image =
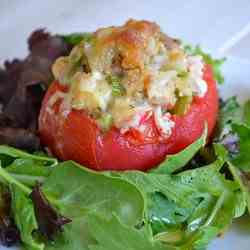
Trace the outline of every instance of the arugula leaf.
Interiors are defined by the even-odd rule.
[[[44,248],[44,244],[39,241],[34,235],[35,230],[39,229],[38,228],[38,227],[34,211],[34,208],[32,202],[26,195],[18,186],[14,185],[12,187],[11,185],[12,203],[12,211],[14,218],[16,224],[20,232],[22,241],[25,245],[25,249],[30,250],[43,250]]]
[[[165,174],[170,174],[180,169],[186,165],[194,156],[201,148],[205,146],[207,137],[207,128],[206,128],[203,134],[200,138],[190,145],[180,152],[176,154],[172,155],[168,155],[165,161],[164,161],[156,168],[151,171],[152,173]]]
[[[64,35],[60,35],[66,43],[67,43],[73,46],[77,45],[83,41],[87,43],[91,43],[94,42],[94,38],[93,33],[88,32],[84,32],[82,33],[75,33]]]
[[[206,53],[198,46],[193,47],[189,45],[185,45],[184,48],[187,54],[192,55],[201,55],[205,63],[211,65],[213,70],[214,76],[218,83],[221,84],[224,82],[224,78],[221,69],[221,67],[226,60],[226,58],[225,57],[221,59],[214,59],[210,54]]]

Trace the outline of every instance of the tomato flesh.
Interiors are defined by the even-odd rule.
[[[169,154],[173,154],[182,150],[200,137],[204,129],[205,122],[207,122],[208,128],[208,135],[210,136],[215,126],[218,112],[218,96],[216,84],[212,72],[211,67],[206,65],[203,78],[207,82],[208,88],[207,92],[203,98],[195,97],[190,108],[186,114],[181,116],[173,115],[172,118],[175,123],[171,136],[163,142],[156,139],[156,140],[149,142],[140,138],[137,143],[130,139],[131,133],[122,134],[118,129],[114,128],[104,133],[100,130],[95,121],[84,111],[72,110],[66,115],[60,113],[60,109],[61,101],[59,100],[52,106],[53,112],[49,109],[49,99],[57,91],[67,92],[68,88],[55,81],[49,88],[43,101],[39,119],[39,130],[41,141],[45,145],[58,157],[62,160],[73,160],[78,162],[87,167],[97,170],[140,170],[144,171],[154,167],[158,164]]]

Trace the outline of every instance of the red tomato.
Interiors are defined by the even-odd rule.
[[[58,157],[62,160],[74,160],[90,168],[97,170],[130,170],[135,169],[144,171],[157,165],[169,154],[177,153],[192,143],[201,136],[206,121],[208,125],[208,134],[211,135],[216,122],[218,110],[218,96],[217,89],[210,66],[206,66],[204,73],[204,79],[207,83],[209,89],[203,98],[195,97],[189,110],[185,115],[181,116],[173,115],[172,119],[176,122],[170,137],[164,143],[157,140],[150,142],[139,137],[137,142],[129,139],[128,135],[120,133],[118,129],[114,128],[105,133],[101,132],[96,123],[93,119],[89,117],[85,111],[73,110],[66,114],[60,112],[61,99],[60,98],[49,108],[49,98],[57,91],[68,92],[67,88],[55,81],[49,88],[43,101],[39,119],[39,130],[42,143],[46,146]],[[134,133],[131,129],[130,136]],[[132,138],[136,140],[136,135]]]

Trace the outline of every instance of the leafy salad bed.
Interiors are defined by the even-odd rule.
[[[229,227],[234,219],[241,216],[250,210],[250,155],[248,151],[250,144],[250,102],[246,102],[245,106],[240,106],[234,96],[225,102],[221,101],[219,118],[216,132],[213,139],[206,146],[207,138],[206,128],[199,139],[184,150],[175,155],[168,156],[164,162],[147,173],[137,171],[117,172],[94,172],[72,161],[60,162],[56,159],[48,157],[42,150],[29,153],[10,146],[0,145],[0,239],[4,245],[21,244],[22,248],[28,250],[78,250],[82,249],[96,250],[204,250],[212,239],[224,233]],[[219,69],[223,60],[214,60],[198,48],[194,49],[187,47],[188,53],[201,54],[206,62],[212,65],[218,82],[224,81]],[[21,141],[27,138],[27,126],[16,119],[10,134],[23,132],[23,136],[18,145],[31,145]],[[31,42],[36,43],[43,38],[45,42],[37,46],[38,50],[51,44],[53,39],[47,35],[36,34]],[[65,42],[71,46],[79,42],[79,35],[65,36],[61,42]],[[4,109],[6,118],[14,110],[15,104],[12,109]],[[44,54],[33,51],[35,60]],[[13,138],[8,137],[5,130],[6,142],[13,142]],[[39,149],[36,143],[31,143],[32,149]],[[38,73],[33,75],[40,76],[41,68],[37,67]],[[48,55],[51,60],[47,66],[48,69],[53,58]],[[37,79],[40,86],[41,79]],[[42,100],[40,95],[38,103]],[[66,49],[59,53],[65,53]],[[27,66],[24,60],[23,64]]]

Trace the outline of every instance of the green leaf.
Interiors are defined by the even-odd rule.
[[[219,126],[221,131],[226,128],[229,129],[231,128],[231,124],[233,123],[237,123],[242,121],[242,109],[238,102],[236,97],[235,96],[228,99],[224,102],[222,102],[219,113]]]
[[[170,174],[184,167],[194,156],[201,148],[205,146],[206,142],[207,134],[207,130],[206,128],[202,136],[196,141],[178,153],[173,155],[168,155],[165,161],[164,161],[156,168],[151,171],[152,173],[165,174]]]
[[[57,159],[48,157],[40,154],[31,154],[21,150],[11,147],[3,145],[0,145],[0,158],[2,166],[4,166],[10,176],[14,177],[15,180],[17,180],[21,183],[30,186],[34,186],[36,182],[42,183],[47,176],[49,175],[52,168],[57,165],[58,162]],[[2,169],[0,172],[4,173]]]
[[[114,213],[126,225],[134,226],[143,222],[144,208],[144,199],[141,193],[134,185],[129,183],[124,180],[105,175],[99,172],[95,172],[85,168],[73,162],[69,161],[59,164],[53,171],[46,181],[43,186],[43,191],[52,204],[55,204],[62,214],[72,219],[72,222],[64,227],[64,232],[58,235],[54,243],[46,245],[46,249],[55,249],[72,250],[87,249],[87,245],[95,242],[89,231],[92,227],[88,229],[87,224],[90,216],[93,212],[104,218],[110,219]]]
[[[73,46],[77,45],[83,41],[87,43],[91,43],[94,42],[94,38],[93,33],[85,32],[83,33],[74,33],[66,35],[60,35],[66,43],[67,43]]]
[[[243,117],[243,121],[246,125],[250,126],[250,100],[249,100],[244,104]]]
[[[208,227],[202,228],[201,228],[195,236],[196,237],[192,238],[193,245],[190,246],[190,249],[197,250],[206,250],[208,245],[211,241],[212,240],[218,235],[219,231],[217,227],[209,226]],[[184,249],[182,246],[182,250],[186,250],[185,246]]]
[[[248,183],[245,178],[244,173],[242,172],[237,168],[230,162],[227,162],[229,169],[235,180],[239,185],[242,192],[240,192],[238,193],[236,198],[238,199],[237,205],[235,213],[235,217],[239,217],[243,215],[247,207],[250,214],[250,187]]]
[[[169,239],[168,243],[180,248],[177,249],[203,249],[207,244],[216,234],[224,232],[231,223],[232,220],[236,215],[239,208],[238,204],[240,196],[238,196],[240,187],[236,180],[227,180],[222,172],[220,172],[225,163],[227,153],[224,149],[216,146],[217,160],[209,165],[195,169],[187,170],[175,175],[164,174],[146,173],[131,171],[120,173],[113,173],[114,176],[119,176],[136,185],[144,195],[147,202],[146,219],[151,226],[156,238],[165,242]]]
[[[248,185],[244,183],[244,173],[242,172],[233,165],[230,161],[231,160],[229,156],[228,152],[223,145],[219,144],[214,144],[214,146],[215,152],[217,156],[227,160],[226,164],[229,171],[233,177],[234,181],[236,182],[239,187],[239,190],[235,192],[236,205],[234,218],[240,217],[241,216],[245,213],[246,209],[246,207],[248,207],[250,212],[250,191]]]
[[[232,123],[232,129],[235,134],[236,132],[239,137],[239,140],[240,148],[239,152],[232,161],[233,164],[237,167],[243,170],[248,171],[250,170],[250,156],[249,152],[250,144],[250,127],[247,126],[243,124],[238,124],[234,123],[233,125]]]
[[[201,55],[205,63],[211,65],[213,70],[214,76],[218,83],[221,84],[224,82],[224,78],[222,73],[221,68],[223,64],[226,60],[226,58],[218,59],[214,59],[210,54],[206,53],[198,46],[194,47],[194,48],[188,45],[186,46],[184,46],[184,50],[185,50],[187,54],[194,55]]]
[[[43,156],[38,155],[34,154],[30,154],[26,152],[9,146],[1,145],[0,146],[0,158],[1,160],[1,156],[5,155],[6,156],[13,158],[13,160],[17,158],[28,159],[40,162],[41,166],[42,164],[45,166],[54,166],[58,163],[57,159]]]
[[[14,177],[21,182],[26,185],[33,187],[37,182],[42,183],[46,180],[44,179],[49,176],[53,168],[42,165],[38,162],[31,159],[27,159],[19,158],[15,160],[9,166],[4,169],[7,171],[11,174],[12,177]]]
[[[74,218],[73,222],[64,226],[64,229],[62,233],[58,234],[54,242],[47,242],[46,246],[46,250],[82,250],[89,249],[88,246],[89,244],[93,244],[96,242],[93,236],[90,234],[87,222],[88,217],[84,216],[80,217]]]
[[[14,177],[9,174],[6,170],[1,167],[0,168],[0,182],[1,182],[8,187],[12,186],[13,185],[17,186],[20,189],[25,193],[28,195],[31,193],[31,189],[19,181]]]
[[[217,196],[219,196],[225,189],[234,190],[238,188],[238,185],[234,182],[230,180],[225,179],[225,176],[219,172],[223,165],[224,165],[224,160],[223,162],[220,158],[213,163],[207,166],[202,167],[192,170],[188,170],[177,175],[178,180],[184,185],[185,184],[198,190],[202,193],[208,193]]]
[[[102,214],[106,217],[111,217],[111,212],[116,213],[123,222],[130,225],[135,225],[141,222],[144,211],[144,200],[140,191],[133,185],[123,180],[107,176],[99,172],[95,172],[85,168],[71,161],[60,163],[53,171],[44,184],[42,189],[44,193],[52,203],[55,199],[60,212],[67,217],[72,219],[87,214],[92,211],[96,211]]]
[[[11,185],[12,205],[11,203],[12,209],[12,213],[14,217],[15,222],[19,230],[21,235],[21,239],[24,244],[25,249],[30,250],[43,250],[44,248],[44,244],[39,241],[34,235],[35,230],[39,229],[38,228],[37,222],[35,216],[34,209],[32,201],[28,198],[24,192],[15,185],[13,185],[12,187]]]
[[[148,216],[153,232],[156,236],[155,237],[163,236],[164,233],[164,241],[166,241],[166,233],[169,240],[174,241],[171,237],[174,233],[174,238],[182,239],[184,233],[183,231],[179,232],[182,228],[181,224],[185,222],[191,215],[194,210],[195,204],[199,204],[196,202],[191,206],[182,206],[178,205],[174,202],[166,198],[163,194],[159,193],[154,193],[148,196]]]
[[[133,183],[144,195],[146,197],[150,194],[157,192],[162,194],[170,200],[175,202],[179,205],[186,206],[190,206],[193,204],[192,195],[197,190],[189,185],[186,185],[182,183],[174,177],[167,175],[158,174],[150,173],[145,173],[137,171],[128,171],[121,173],[119,177],[124,179],[129,182]]]
[[[89,250],[173,250],[177,249],[177,248],[166,245],[161,244],[159,241],[153,240],[152,235],[150,235],[148,231],[144,230],[137,230],[132,227],[127,226],[123,224],[116,216],[112,216],[110,219],[106,219],[96,216],[92,216],[89,220],[89,224],[90,232],[97,242],[97,243],[89,246]]]

